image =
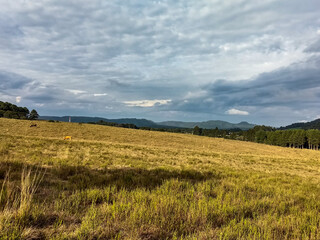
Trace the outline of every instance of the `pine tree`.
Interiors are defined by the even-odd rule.
[[[202,135],[202,129],[197,126],[195,126],[193,130],[193,135]]]
[[[33,120],[38,119],[39,116],[36,110],[34,109],[33,109],[30,114],[29,117],[30,120]]]

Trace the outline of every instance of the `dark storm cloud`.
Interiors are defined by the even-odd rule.
[[[20,75],[12,73],[0,71],[0,90],[6,90],[17,89],[21,89],[29,83],[33,81],[32,80]]]
[[[320,38],[319,36],[319,40],[318,40],[315,42],[304,51],[314,53],[316,53],[314,52],[319,53],[320,51]]]
[[[268,73],[264,73],[255,78],[250,80],[234,81],[218,80],[210,84],[205,85],[201,87],[202,94],[198,97],[176,101],[172,108],[179,111],[202,112],[211,112],[218,115],[228,114],[228,110],[233,109],[239,109],[244,110],[258,118],[265,116],[270,109],[276,110],[274,114],[278,114],[274,118],[281,116],[284,108],[288,118],[292,117],[296,113],[300,112],[302,117],[309,117],[304,115],[307,111],[309,116],[316,117],[320,106],[320,56],[310,58],[306,61],[293,64],[287,67],[274,71]]]
[[[297,98],[295,99],[289,98],[287,94],[292,94],[300,92],[305,92],[311,94],[320,86],[320,61],[320,57],[315,57],[305,62],[292,64],[291,66],[268,73],[263,73],[253,80],[230,82],[221,80],[209,85],[205,86],[205,89],[209,89],[209,92],[216,98],[220,98],[231,99],[223,102],[227,105],[235,104],[256,106],[270,104],[294,104],[303,103],[305,99]]]

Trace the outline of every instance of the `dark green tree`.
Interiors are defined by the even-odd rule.
[[[307,130],[306,134],[308,143],[309,149],[314,149],[318,150],[318,149],[320,142],[320,131],[317,129],[309,129],[311,130]]]
[[[30,112],[29,117],[29,119],[32,120],[38,119],[39,116],[36,110],[34,109]]]
[[[192,133],[194,134],[192,135],[202,135],[202,129],[197,126],[195,126]]]
[[[29,110],[25,107],[19,107],[13,104],[6,102],[4,102],[0,101],[0,117],[10,118],[21,119],[27,119],[29,112]]]
[[[265,142],[267,137],[267,133],[263,130],[260,130],[256,132],[255,135],[255,141],[259,143],[263,143]]]
[[[295,130],[297,131],[296,136],[297,147],[302,149],[304,146],[306,142],[306,134],[305,130],[299,129],[300,130]]]

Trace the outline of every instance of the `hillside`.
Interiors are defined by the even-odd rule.
[[[235,123],[231,123],[224,121],[214,120],[210,120],[212,121],[198,122],[187,122],[175,121],[171,121],[159,122],[160,125],[170,126],[174,126],[184,128],[193,128],[196,126],[206,129],[212,129],[216,128],[221,129],[236,129],[247,130],[252,128],[256,125],[245,122]]]
[[[318,239],[320,199],[320,151],[284,148],[254,143],[179,134],[128,129],[86,124],[58,122],[35,121],[38,127],[29,127],[33,122],[24,120],[0,119],[0,185],[4,186],[0,192],[0,239]],[[28,185],[33,189],[33,182],[40,183],[34,194],[24,190]],[[73,136],[71,141],[63,140],[64,136]],[[31,169],[31,178],[26,174]]]
[[[308,122],[306,122],[294,123],[285,127],[281,127],[280,129],[282,130],[295,129],[306,129],[304,130],[312,129],[316,129],[320,130],[320,119],[318,119]]]
[[[97,122],[102,120],[102,121],[115,123],[122,124],[133,124],[137,126],[138,127],[148,127],[159,128],[164,126],[160,126],[154,122],[146,119],[127,118],[117,119],[110,119],[98,117],[94,117],[76,116],[71,116],[71,121],[76,123],[80,123]],[[68,122],[69,120],[69,116],[58,117],[56,116],[40,116],[40,119],[47,120],[52,120],[57,121]]]
[[[72,122],[81,123],[96,122],[101,121],[111,122],[121,124],[133,124],[139,127],[163,128],[193,128],[196,126],[206,129],[215,129],[216,127],[220,129],[236,129],[247,130],[252,128],[256,125],[245,122],[241,122],[236,124],[224,121],[214,120],[203,122],[190,122],[174,121],[154,122],[150,120],[144,119],[131,118],[111,119],[104,118],[98,117],[73,116],[72,116],[71,118]],[[52,120],[65,122],[69,122],[69,116],[58,117],[56,116],[40,116],[40,119],[47,120]]]

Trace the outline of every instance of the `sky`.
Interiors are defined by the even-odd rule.
[[[67,0],[0,0],[0,101],[6,101],[37,110],[40,115],[57,115],[99,116],[109,118],[145,118],[157,121],[173,120],[190,121],[223,120],[235,123],[240,121],[275,126],[283,126],[296,122],[313,120],[320,117],[320,0],[266,0],[262,1],[248,0],[108,0]]]

